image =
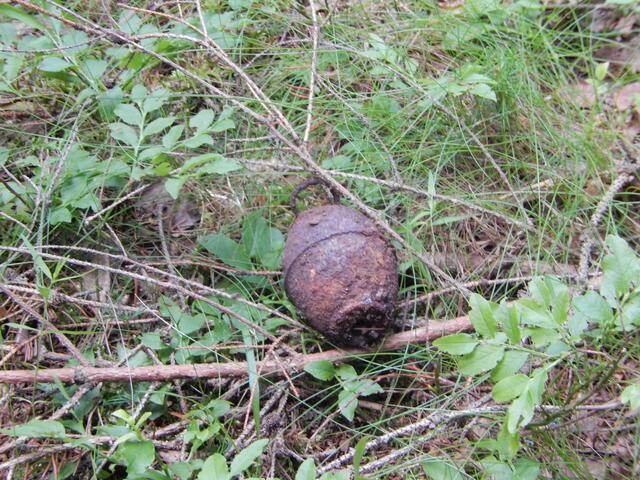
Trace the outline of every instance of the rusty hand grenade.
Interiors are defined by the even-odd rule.
[[[312,184],[322,184],[328,187],[333,197],[333,204],[313,208],[298,214],[288,234],[283,253],[284,286],[288,297],[310,324],[336,344],[347,347],[364,347],[382,338],[393,318],[398,290],[397,265],[395,250],[370,219],[351,208],[339,204],[339,193],[328,186],[325,181],[317,177],[312,177],[294,188],[291,199],[292,209],[297,214],[296,203],[298,193]]]

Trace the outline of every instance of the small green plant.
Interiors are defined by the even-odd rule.
[[[603,260],[603,278],[599,292],[591,290],[583,294],[572,296],[567,285],[552,277],[537,278],[529,284],[529,295],[512,303],[494,304],[474,294],[470,301],[471,309],[469,317],[476,333],[472,335],[461,333],[445,336],[433,342],[440,351],[456,356],[461,374],[472,376],[487,373],[494,384],[492,395],[496,402],[509,404],[502,426],[496,440],[482,442],[482,446],[498,454],[502,460],[510,461],[520,448],[519,432],[532,421],[535,411],[542,403],[549,372],[566,358],[575,353],[575,345],[587,338],[602,342],[610,332],[626,332],[640,327],[640,259],[624,240],[616,236],[608,236],[605,243],[609,251]],[[632,385],[625,390],[621,399],[633,407],[638,405],[637,385]],[[493,469],[512,468],[490,456],[485,459]],[[532,368],[528,374],[518,373],[528,361]]]
[[[338,407],[341,414],[347,419],[351,421],[354,419],[355,412],[358,405],[358,398],[367,396],[378,393],[382,393],[383,389],[375,382],[369,379],[359,379],[356,371],[350,364],[342,364],[336,368],[331,362],[324,360],[311,362],[304,367],[305,371],[317,379],[324,381],[329,381],[336,378],[342,388],[338,396]]]

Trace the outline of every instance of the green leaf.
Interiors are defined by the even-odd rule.
[[[188,335],[201,329],[205,325],[206,321],[206,317],[201,314],[193,315],[183,314],[180,318],[177,327],[179,332],[183,334]]]
[[[496,320],[495,320],[491,303],[485,300],[484,298],[477,294],[472,294],[469,302],[471,309],[469,315],[471,323],[479,334],[486,338],[494,338],[496,331]]]
[[[311,362],[305,365],[304,370],[305,371],[317,379],[325,381],[328,381],[334,378],[335,373],[335,369],[332,363],[328,361],[324,360],[320,360]]]
[[[621,311],[622,328],[625,330],[631,330],[635,326],[640,326],[640,294],[636,294],[634,297],[626,301],[623,305]]]
[[[52,225],[56,225],[60,223],[70,223],[72,220],[71,212],[67,208],[63,207],[59,207],[51,211],[49,215],[49,223]]]
[[[313,458],[309,458],[302,463],[298,469],[294,480],[316,480],[316,469],[315,464]]]
[[[214,112],[210,109],[202,110],[192,117],[189,122],[189,126],[196,129],[196,134],[200,134],[207,130],[213,121],[215,116]]]
[[[494,102],[498,101],[496,95],[492,88],[489,85],[482,83],[478,84],[474,84],[469,90],[469,92],[477,96],[494,101]]]
[[[221,234],[210,234],[199,238],[200,245],[215,255],[226,264],[241,269],[251,269],[252,263],[243,247],[225,235]]]
[[[134,105],[130,104],[120,104],[115,108],[114,113],[124,122],[130,125],[139,126],[142,122],[142,116],[140,112]]]
[[[468,477],[452,463],[443,459],[434,458],[427,461],[420,463],[426,475],[434,480],[462,480]]]
[[[336,375],[340,380],[345,381],[355,380],[358,376],[356,371],[352,365],[346,364],[341,364],[336,370]]]
[[[469,334],[461,333],[449,335],[440,338],[434,341],[432,344],[442,351],[454,355],[461,355],[471,353],[477,345],[480,342]]]
[[[132,147],[137,145],[138,141],[138,135],[135,130],[131,127],[122,123],[117,122],[109,124],[109,128],[111,131],[111,135],[114,139],[122,142]]]
[[[92,59],[88,59],[80,66],[85,75],[90,79],[94,81],[100,79],[106,70],[108,66],[108,62],[104,60]]]
[[[341,414],[350,421],[353,421],[358,403],[358,396],[353,392],[347,390],[343,390],[339,393],[338,400],[338,407]]]
[[[636,285],[640,284],[640,260],[633,249],[620,237],[608,235],[605,242],[610,253],[603,258],[602,267],[604,272],[601,293],[610,303],[615,304],[615,300],[628,292],[632,285]]]
[[[0,15],[5,16],[23,23],[33,28],[46,32],[47,28],[41,22],[31,15],[24,12],[21,8],[12,6],[5,4],[0,4]]]
[[[520,322],[518,309],[514,306],[510,306],[502,304],[495,313],[495,317],[499,322],[504,332],[507,336],[512,345],[519,345],[522,338],[521,335],[521,331],[519,325]]]
[[[168,178],[165,182],[165,188],[170,195],[173,199],[177,199],[180,191],[187,179],[186,177],[176,177],[172,178]]]
[[[496,402],[507,402],[519,396],[524,390],[528,384],[529,379],[526,375],[518,374],[503,379],[494,386],[492,390],[492,396]]]
[[[184,125],[175,125],[170,129],[168,133],[163,136],[162,140],[162,144],[166,150],[170,150],[173,148],[181,136],[184,130]]]
[[[570,319],[567,326],[571,335],[579,336],[587,327],[589,323],[599,325],[606,325],[611,323],[613,319],[613,313],[611,307],[601,295],[591,290],[582,295],[574,296],[572,304],[574,312]]]
[[[38,271],[39,269],[49,280],[53,280],[52,274],[49,268],[38,251],[34,247],[28,239],[23,235],[21,235],[21,239],[29,251],[30,254]]]
[[[238,162],[236,160],[224,157],[221,157],[198,168],[197,173],[200,174],[218,174],[222,175],[225,174],[242,169],[242,165]]]
[[[211,128],[208,130],[213,133],[217,133],[221,132],[235,128],[235,124],[233,120],[232,120],[228,118],[226,119],[221,119],[215,122]]]
[[[143,132],[143,137],[153,135],[158,133],[165,129],[174,123],[175,119],[174,117],[162,117],[153,121],[144,127]]]
[[[527,360],[529,355],[527,352],[508,350],[498,364],[491,373],[491,378],[495,383],[519,371],[523,367]]]
[[[0,429],[3,434],[14,437],[43,438],[55,438],[60,439],[65,438],[65,430],[63,424],[57,421],[51,420],[31,420],[24,424],[14,426],[4,429]]]
[[[485,344],[484,345],[480,345],[471,353],[464,356],[458,360],[458,366],[462,374],[468,376],[472,376],[493,369],[502,358],[504,354],[504,345]]]
[[[169,94],[165,89],[161,88],[150,93],[144,100],[142,104],[142,108],[145,113],[149,113],[154,111],[162,107],[168,98]]]
[[[191,479],[193,474],[194,468],[189,462],[176,462],[167,464],[167,467],[171,473],[177,477],[181,480],[187,480]]]
[[[241,473],[248,469],[261,455],[268,443],[268,439],[262,439],[256,441],[238,453],[231,463],[230,475],[232,477]]]
[[[622,392],[620,397],[620,401],[624,404],[629,404],[631,410],[636,410],[640,408],[640,384],[634,384],[626,387]]]
[[[62,58],[56,57],[45,57],[38,66],[38,69],[45,72],[52,72],[50,73],[61,72],[74,65],[67,61]]]
[[[595,78],[599,81],[603,81],[605,78],[608,72],[609,68],[609,62],[603,62],[605,63],[598,64],[595,70]]]
[[[514,479],[523,480],[535,480],[539,478],[540,468],[540,464],[534,460],[528,459],[521,459],[516,463],[513,477]]]
[[[205,144],[213,146],[213,139],[209,135],[205,134],[199,134],[184,141],[183,143],[185,147],[193,149],[197,148]]]
[[[131,476],[134,474],[144,474],[154,461],[155,459],[155,449],[153,443],[150,441],[128,441],[119,445],[117,450],[118,454],[123,460],[127,468],[127,472]]]
[[[220,453],[215,453],[206,459],[199,474],[198,475],[197,480],[229,480],[231,477],[225,458]]]
[[[320,480],[350,480],[351,476],[351,472],[347,470],[342,470],[334,472],[330,472],[323,474],[320,478]]]
[[[147,332],[142,335],[141,341],[143,345],[153,350],[157,350],[164,349],[165,345],[161,338],[159,333],[155,332]]]

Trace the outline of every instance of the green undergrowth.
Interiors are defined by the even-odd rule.
[[[350,357],[343,362],[313,362],[282,380],[260,374],[259,361],[332,349],[323,337],[298,323],[302,320],[285,295],[279,270],[286,233],[294,218],[288,202],[292,189],[310,173],[297,149],[306,129],[312,56],[310,4],[280,0],[202,1],[202,20],[213,45],[203,45],[196,3],[144,2],[35,1],[0,3],[0,363],[1,371],[88,366],[120,368],[246,362],[247,378],[72,385],[35,383],[0,386],[0,425],[8,450],[0,450],[0,469],[17,477],[198,479],[263,478],[431,478],[435,479],[636,478],[638,470],[638,327],[640,320],[637,177],[593,213],[620,172],[630,171],[636,151],[628,134],[639,114],[639,100],[633,96],[627,109],[618,108],[617,92],[640,80],[632,65],[596,58],[601,47],[622,44],[639,32],[592,27],[602,10],[623,17],[638,13],[634,2],[608,1],[605,8],[524,1],[473,0],[447,6],[442,2],[316,2],[319,33],[308,149],[314,161],[373,210],[412,248],[397,243],[400,290],[395,332],[468,314],[475,331],[445,336],[432,343]],[[474,294],[469,299],[416,257],[419,252]],[[594,238],[587,288],[578,271],[585,238]],[[430,418],[434,423],[377,444],[384,435]],[[304,195],[300,208],[327,203],[321,187]],[[586,85],[595,92],[586,105],[576,87]],[[373,468],[375,461],[404,449],[404,454]],[[326,472],[325,466],[351,451],[350,458]],[[274,109],[281,112],[293,131],[280,124]],[[77,359],[60,333],[81,353]],[[221,50],[234,65],[215,58]]]

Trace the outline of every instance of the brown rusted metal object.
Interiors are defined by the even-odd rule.
[[[370,219],[348,207],[337,204],[340,195],[331,190],[335,204],[312,208],[299,214],[289,232],[284,249],[283,264],[285,289],[288,296],[309,323],[336,344],[347,347],[363,347],[382,339],[393,318],[398,290],[397,265],[395,250]],[[291,200],[295,211],[296,195],[307,186],[325,182],[313,176],[295,189]]]

